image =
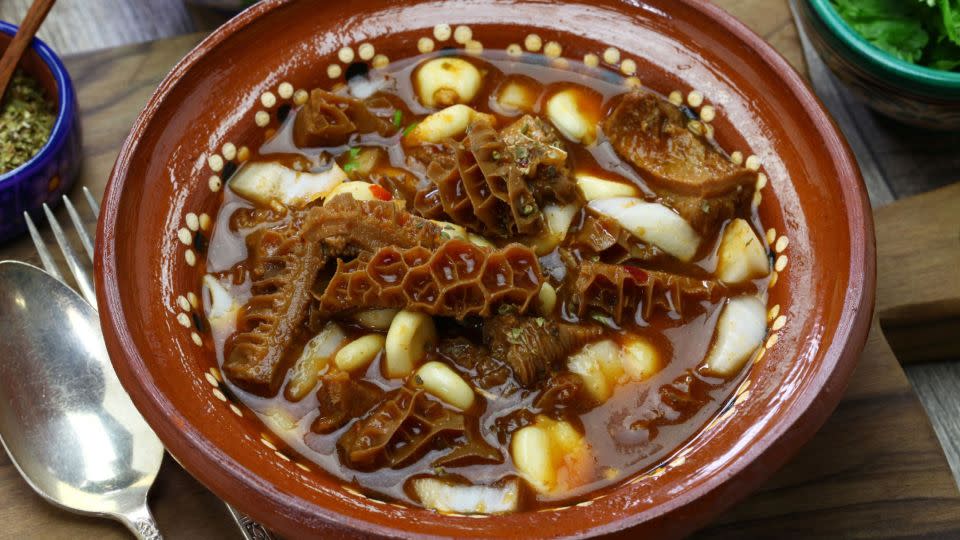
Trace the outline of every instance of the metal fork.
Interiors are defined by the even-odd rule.
[[[75,231],[86,254],[86,259],[80,255],[68,239],[62,227],[47,204],[43,204],[43,209],[60,250],[82,296],[97,310],[97,303],[93,281],[89,271],[94,259],[94,241],[89,234],[76,208],[65,194],[62,199]],[[24,211],[24,217],[32,240],[46,272],[59,281],[66,282],[30,215]],[[225,503],[228,512],[240,530],[245,540],[270,540],[274,539],[271,533],[264,527]],[[90,190],[85,185],[82,189],[85,199],[95,219],[99,216],[100,207]]]

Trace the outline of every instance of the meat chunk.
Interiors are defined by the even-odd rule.
[[[294,143],[299,147],[338,146],[346,144],[354,133],[378,133],[383,136],[390,136],[399,129],[389,120],[393,112],[392,104],[382,96],[373,98],[366,102],[350,97],[338,95],[321,89],[314,89],[310,94],[308,101],[298,113],[294,122],[293,133]],[[370,109],[376,110],[385,116],[379,116]]]
[[[434,223],[404,211],[398,203],[393,201],[358,201],[348,194],[340,194],[324,205],[311,208],[304,219],[303,232],[306,239],[311,242],[323,242],[331,245],[339,239],[362,251],[373,251],[388,246],[403,248],[418,246],[434,248],[440,245],[443,240],[440,227]]]
[[[716,300],[724,287],[717,282],[659,271],[646,270],[634,266],[616,265],[582,260],[573,280],[568,299],[575,313],[582,317],[598,314],[609,316],[618,324],[639,314],[648,320],[655,309],[675,312],[682,318],[690,317],[698,300]]]
[[[594,255],[599,257],[605,262],[618,264],[631,260],[652,260],[663,255],[662,251],[655,246],[644,243],[611,218],[589,208],[585,211],[582,221],[563,243],[566,248],[578,250],[583,256]]]
[[[510,377],[510,368],[501,360],[493,357],[488,348],[477,344],[464,337],[455,338],[442,340],[438,347],[438,352],[449,361],[466,370],[473,384],[484,389],[488,389],[502,385],[507,382]]]
[[[571,169],[566,146],[563,139],[553,126],[538,117],[525,115],[501,131],[500,136],[504,144],[512,155],[514,164],[521,176],[525,178],[535,199],[541,207],[550,203],[561,205],[576,203],[582,204],[582,198]]]
[[[649,182],[650,186],[662,199],[664,203],[672,207],[703,235],[710,236],[725,220],[734,216],[739,208],[750,201],[757,178],[757,174],[732,162],[705,138],[687,128],[688,120],[680,109],[651,94],[635,92],[624,96],[603,124],[604,132],[619,155],[634,164]]]
[[[605,332],[602,327],[588,323],[575,325],[537,317],[525,317],[512,314],[504,314],[492,318],[485,322],[483,329],[484,339],[494,356],[503,360],[510,365],[519,382],[526,387],[531,387],[555,370],[560,363],[574,350],[600,337]]]
[[[226,376],[241,388],[260,395],[275,395],[281,383],[286,350],[306,317],[311,298],[310,289],[316,276],[324,261],[319,244],[302,242],[294,223],[280,230],[262,230],[248,237],[248,244],[253,257],[251,297],[238,316],[237,333],[223,366]]]
[[[502,456],[499,451],[491,447],[470,427],[462,414],[446,408],[422,391],[404,387],[390,393],[384,400],[365,417],[354,424],[340,439],[337,444],[341,456],[345,464],[356,469],[367,470],[383,466],[396,468],[406,465],[432,449],[441,446],[446,447],[457,441],[462,441],[457,447],[434,462],[435,465],[456,465],[482,461],[502,462]]]
[[[311,425],[311,430],[316,433],[326,434],[337,430],[351,421],[364,415],[382,399],[384,393],[379,387],[366,381],[356,381],[350,378],[348,373],[341,370],[322,376],[320,387],[317,392],[319,404],[319,415]]]
[[[501,305],[515,306],[520,311],[526,311],[542,286],[542,273],[536,255],[526,246],[512,244],[499,249],[483,248],[462,240],[452,239],[432,249],[422,244],[411,248],[384,247],[372,253],[366,253],[348,262],[338,261],[336,270],[321,294],[317,295],[321,308],[330,314],[353,309],[380,308],[406,309],[434,315],[453,317],[461,320],[471,315],[488,316]]]
[[[551,376],[544,385],[543,390],[538,394],[533,406],[545,412],[549,412],[575,406],[591,400],[584,398],[583,378],[576,374],[569,372],[559,372]]]

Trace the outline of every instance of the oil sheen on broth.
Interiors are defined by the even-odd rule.
[[[769,258],[760,223],[751,203],[758,174],[738,166],[689,122],[696,116],[649,91],[633,89],[616,73],[572,63],[559,70],[541,56],[513,57],[493,50],[478,56],[432,54],[392,63],[384,71],[351,65],[346,85],[312,93],[305,105],[292,111],[227,184],[207,254],[203,301],[228,387],[293,452],[372,497],[452,512],[496,514],[573,503],[661,464],[693,437],[726,402],[743,368],[765,337]]]

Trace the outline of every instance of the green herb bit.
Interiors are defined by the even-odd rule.
[[[46,99],[42,88],[38,82],[17,69],[10,83],[3,102],[0,106],[0,173],[4,173],[22,165],[31,159],[47,142],[55,121],[55,111],[52,103]]]
[[[348,150],[348,153],[351,159],[354,159],[358,157],[361,152],[361,148],[357,147],[353,147]]]
[[[418,122],[413,122],[404,129],[402,133],[402,136],[406,136],[415,129],[418,124]]]
[[[343,166],[343,171],[347,173],[353,172],[354,171],[358,169],[359,165],[358,163],[354,161],[350,161]]]
[[[594,320],[609,327],[615,327],[617,326],[614,320],[609,316],[602,314],[598,313],[594,313],[589,316]]]
[[[518,327],[516,328],[511,328],[508,332],[508,341],[513,344],[520,344],[520,339],[523,334],[523,330]]]
[[[394,112],[393,117],[393,124],[398,128],[402,127],[403,115],[402,111],[398,109]]]

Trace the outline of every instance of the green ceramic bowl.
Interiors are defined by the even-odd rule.
[[[880,113],[906,123],[923,127],[946,130],[960,129],[960,73],[931,69],[904,61],[871,44],[850,27],[836,11],[830,0],[799,0],[798,5],[803,24],[814,46],[824,61],[844,84],[867,105]]]

